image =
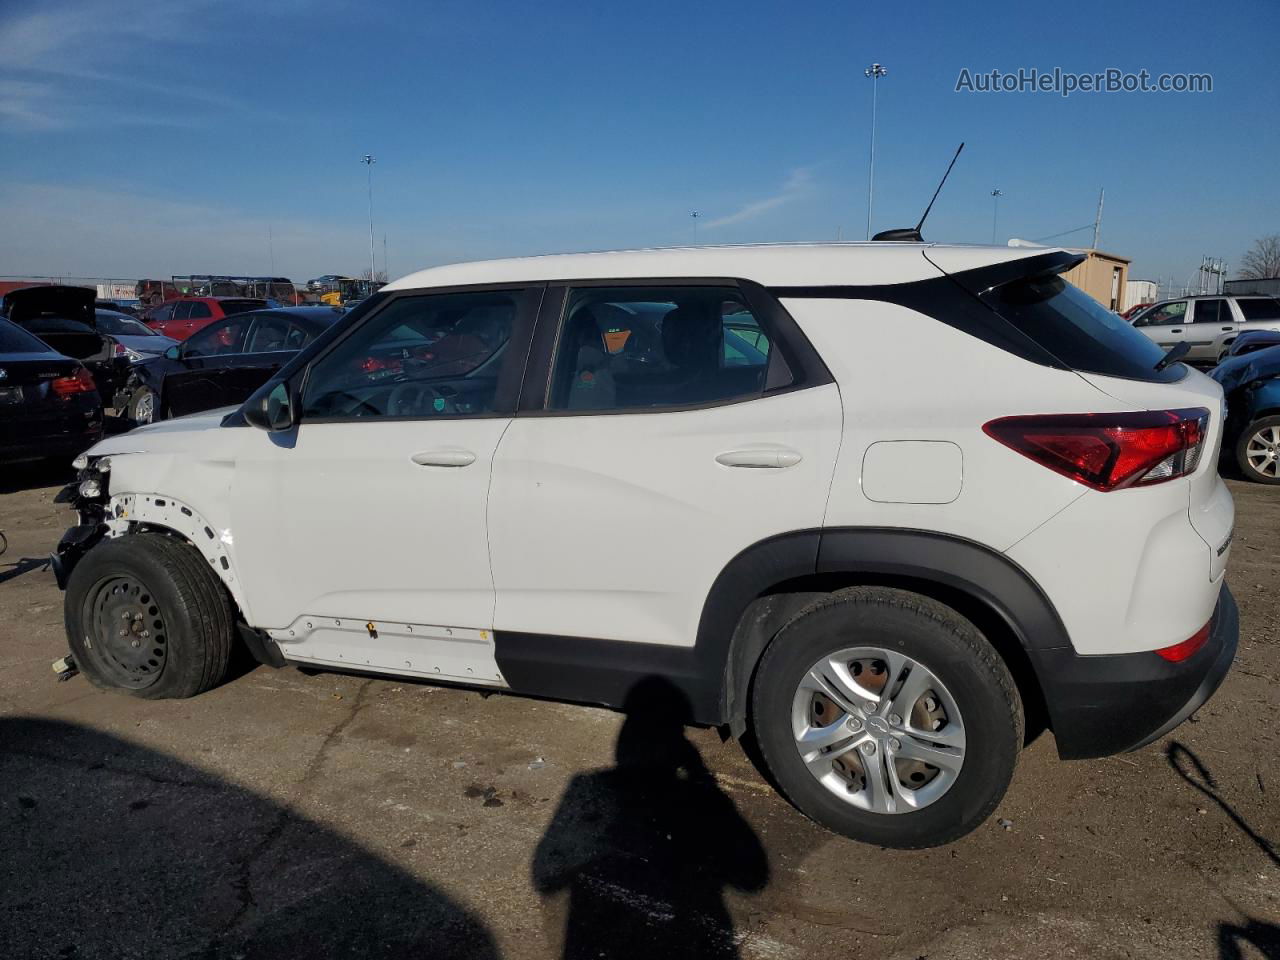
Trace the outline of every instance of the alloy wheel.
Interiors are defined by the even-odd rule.
[[[791,722],[796,748],[810,773],[835,796],[859,809],[882,814],[908,813],[932,805],[954,785],[964,762],[966,743],[964,723],[955,699],[939,678],[920,662],[897,652],[875,647],[854,647],[835,652],[814,663],[798,684],[792,703]]]

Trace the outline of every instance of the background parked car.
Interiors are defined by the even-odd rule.
[[[196,332],[222,318],[268,307],[266,300],[250,298],[188,297],[167,301],[150,309],[142,317],[143,321],[155,331],[178,341],[185,340]]]
[[[1229,357],[1209,374],[1222,385],[1228,408],[1223,443],[1223,451],[1232,451],[1238,466],[1247,479],[1268,484],[1280,484],[1280,346],[1273,346],[1265,349]]]
[[[95,307],[98,309],[108,310],[126,314],[132,317],[137,317],[140,312],[135,302],[129,302],[118,300],[100,298],[95,301]]]
[[[330,307],[289,307],[236,314],[208,325],[184,341],[169,348],[164,355],[133,364],[128,380],[115,398],[115,406],[139,424],[242,402],[269,378],[299,350],[334,323],[346,310]]]
[[[152,356],[159,356],[178,341],[158,333],[134,317],[117,311],[97,309],[95,313],[96,330],[113,343],[113,356],[131,361],[139,360]]]
[[[33,334],[56,352],[81,362],[93,377],[104,398],[112,394],[114,344],[96,329],[95,292],[82,287],[50,285],[38,285],[8,291],[0,304],[0,311],[11,322]]]
[[[1191,347],[1185,359],[1190,362],[1212,364],[1218,362],[1238,335],[1255,330],[1280,331],[1280,299],[1268,296],[1234,296],[1217,295],[1188,297],[1159,302],[1134,315],[1131,320],[1134,326],[1159,345],[1169,348],[1185,340]]]
[[[1248,331],[1239,335],[1230,345],[1227,351],[1227,357],[1237,356],[1280,345],[1280,331],[1258,330],[1260,331]]]
[[[0,461],[54,457],[73,457],[102,438],[103,427],[102,404],[93,379],[87,369],[75,359],[60,354],[33,335],[9,321],[0,319]]]

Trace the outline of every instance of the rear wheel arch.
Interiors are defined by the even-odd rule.
[[[1044,695],[1034,663],[1036,649],[1070,647],[1070,640],[1053,605],[1024,570],[1008,558],[972,540],[924,531],[892,528],[837,528],[824,531],[805,531],[766,540],[740,553],[720,574],[705,604],[698,637],[699,658],[707,683],[718,677],[716,714],[736,735],[744,732],[753,676],[767,645],[789,621],[814,602],[838,590],[854,586],[887,586],[908,590],[945,604],[972,622],[1000,654],[1014,678],[1024,702],[1029,740],[1049,723]]]

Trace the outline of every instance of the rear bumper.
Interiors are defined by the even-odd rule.
[[[1233,597],[1224,583],[1212,617],[1209,638],[1204,647],[1183,663],[1170,663],[1153,652],[1082,657],[1069,648],[1034,651],[1035,664],[1044,694],[1060,756],[1064,759],[1101,757],[1137,749],[1157,740],[1183,722],[1212,696],[1228,673],[1237,648],[1239,630],[1238,611]]]

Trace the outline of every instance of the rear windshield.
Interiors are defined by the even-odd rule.
[[[225,299],[218,302],[225,314],[232,315],[265,308],[267,305],[264,300],[254,299]]]
[[[35,353],[50,353],[50,348],[40,340],[8,321],[0,320],[0,354]]]
[[[1180,364],[1172,364],[1159,372],[1155,368],[1166,352],[1122,318],[1058,275],[1041,275],[1017,280],[981,294],[981,299],[1000,316],[1069,368],[1094,374],[1155,382],[1174,382],[1186,375]]]

